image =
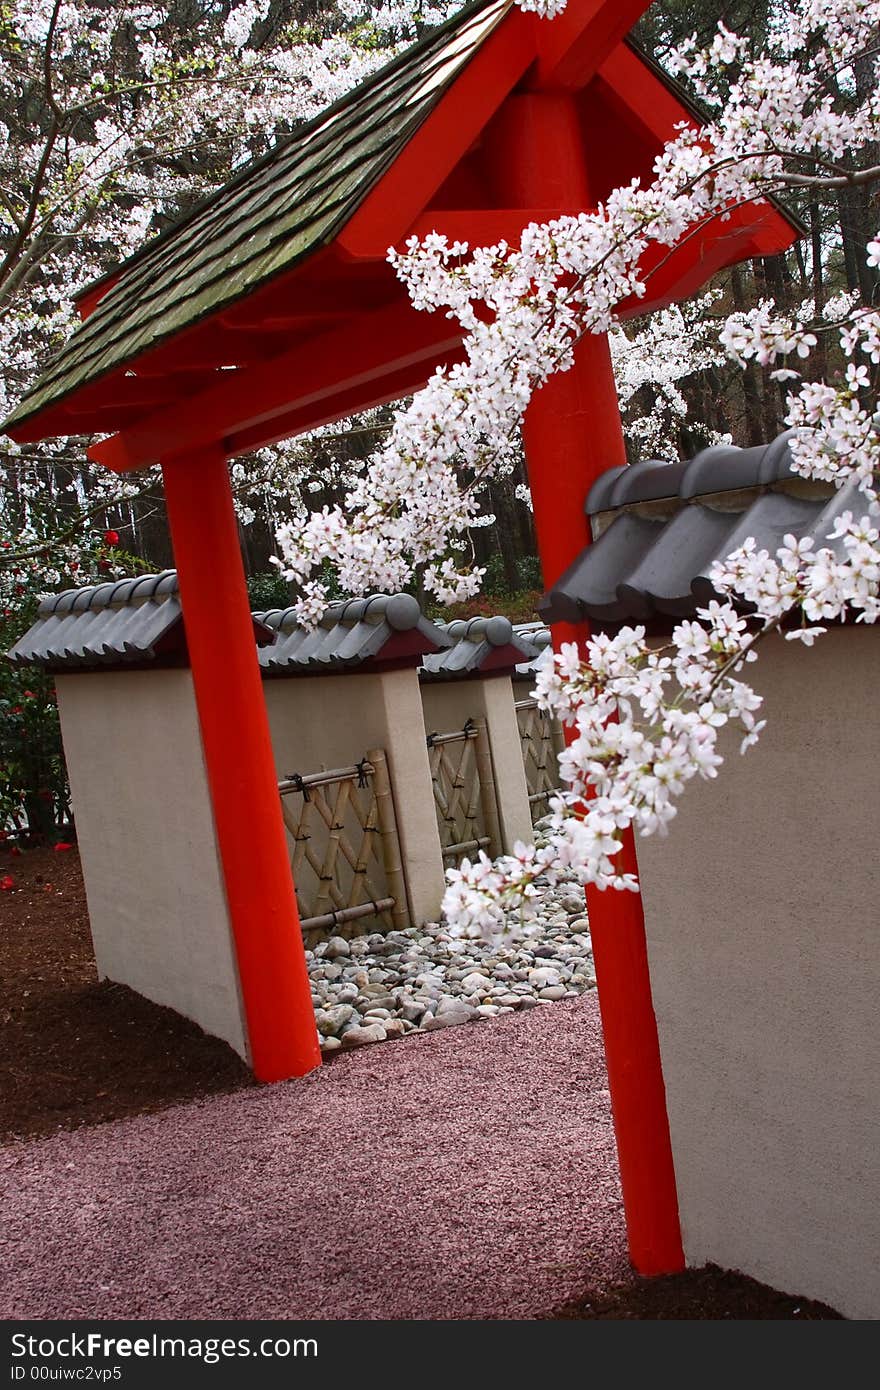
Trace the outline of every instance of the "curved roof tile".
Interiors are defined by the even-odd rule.
[[[173,651],[178,656],[185,652],[184,626],[176,571],[168,571],[78,588],[47,596],[39,606],[37,620],[7,655],[16,664],[36,664],[52,670],[143,664]],[[426,653],[434,653],[451,644],[441,628],[425,619],[414,596],[401,594],[340,601],[329,605],[318,628],[310,632],[300,627],[293,607],[254,614],[260,664],[267,674],[344,670],[367,662],[417,664]]]
[[[724,445],[705,449],[689,460],[667,465],[654,460],[608,470],[592,486],[585,505],[598,539],[586,547],[541,602],[540,611],[547,622],[593,620],[609,624],[690,615],[716,595],[708,576],[713,564],[723,559],[751,536],[759,548],[775,551],[788,533],[840,551],[840,544],[827,540],[835,519],[844,510],[858,508],[858,496],[853,482],[840,490],[800,478],[794,470],[790,444],[794,431],[786,431],[769,444],[745,449]]]
[[[451,679],[468,675],[512,673],[524,660],[533,660],[537,654],[536,646],[514,628],[510,620],[502,615],[490,617],[477,617],[467,620],[454,620],[446,624],[437,625],[451,643],[447,649],[426,658],[420,672],[420,678],[426,681]]]

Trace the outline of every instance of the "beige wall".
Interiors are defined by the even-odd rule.
[[[880,1318],[880,946],[877,867],[878,781],[880,750],[876,712],[879,634],[871,629],[833,630],[810,650],[772,638],[750,675],[765,697],[767,725],[758,744],[741,759],[736,745],[716,782],[688,788],[668,840],[642,840],[638,843],[655,1005],[659,1027],[685,1247],[689,1265],[711,1262],[736,1268],[785,1291],[824,1300],[851,1318]]]
[[[511,852],[516,841],[531,843],[533,838],[530,808],[512,685],[509,675],[496,675],[483,678],[422,682],[422,689],[425,729],[429,732],[449,732],[462,728],[469,718],[482,718],[486,721],[496,789],[503,851]]]
[[[385,749],[390,773],[412,920],[417,924],[437,919],[445,886],[441,846],[436,820],[417,675],[412,669],[379,674],[349,674],[279,678],[263,681],[279,778],[293,772],[304,774],[357,762],[372,748]]]
[[[157,1003],[170,1006],[231,1046],[248,1061],[245,1025],[190,675],[186,670],[58,675],[57,686],[60,716],[99,976],[123,983]]]

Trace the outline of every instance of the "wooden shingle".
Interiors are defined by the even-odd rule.
[[[235,303],[329,242],[350,217],[510,7],[510,0],[476,0],[251,164],[178,223],[153,240],[120,267],[119,277],[1,428],[11,429],[210,315]]]

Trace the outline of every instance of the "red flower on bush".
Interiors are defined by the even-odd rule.
[[[54,845],[54,851],[59,852],[70,851],[73,847],[72,843],[65,842],[59,842]]]
[[[25,690],[23,693],[23,697],[29,699],[33,699],[37,698],[36,692],[29,690]]]
[[[120,538],[118,532],[111,529],[109,529],[104,532],[104,540],[107,545],[113,547],[118,546]]]
[[[12,876],[7,874],[0,879],[0,891],[11,891],[14,887],[14,880]]]

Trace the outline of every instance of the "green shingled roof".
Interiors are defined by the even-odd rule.
[[[118,369],[171,336],[239,300],[335,237],[507,10],[511,0],[476,0],[241,172],[235,178],[124,264],[120,278],[51,364],[38,383],[1,426],[6,431],[73,393],[85,384]]]

